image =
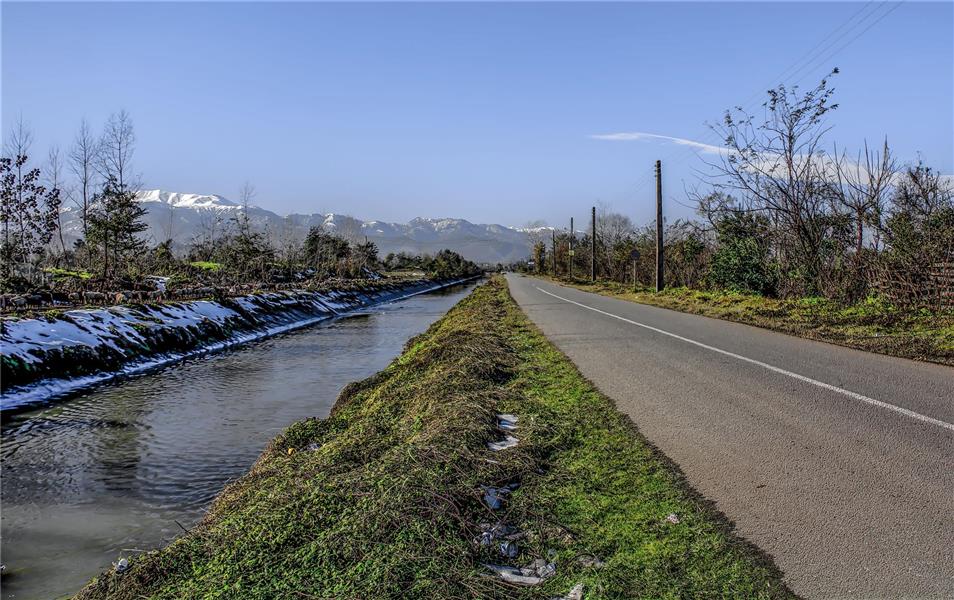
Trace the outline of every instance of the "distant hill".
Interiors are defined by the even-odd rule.
[[[392,223],[374,220],[364,221],[343,214],[293,214],[282,216],[257,206],[249,206],[248,217],[254,229],[265,232],[276,243],[303,239],[311,227],[317,226],[359,242],[366,237],[377,244],[382,257],[390,252],[432,253],[448,248],[471,260],[491,263],[516,261],[526,258],[529,253],[528,233],[524,230],[493,224],[474,224],[462,219],[447,218],[431,219],[417,218],[407,223]],[[176,247],[183,248],[193,241],[213,234],[219,235],[230,228],[242,211],[242,205],[218,195],[206,195],[151,190],[139,192],[138,199],[148,210],[146,218],[149,228],[145,234],[152,243],[171,238]],[[78,210],[72,206],[63,209],[62,218],[65,238],[70,242],[80,236],[82,228]]]

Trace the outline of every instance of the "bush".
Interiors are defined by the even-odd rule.
[[[746,213],[735,213],[722,218],[717,224],[718,248],[712,257],[707,279],[711,286],[728,290],[772,296],[776,294],[778,283],[778,270],[775,263],[770,257],[764,234],[767,224],[764,219]]]
[[[480,268],[474,263],[465,259],[457,253],[445,248],[433,256],[426,254],[413,256],[405,252],[401,252],[397,254],[391,253],[386,256],[383,265],[386,269],[393,271],[413,269],[424,271],[427,276],[438,279],[447,279],[475,275],[480,272]]]

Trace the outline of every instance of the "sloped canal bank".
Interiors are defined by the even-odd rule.
[[[459,286],[369,308],[359,315],[329,321],[221,353],[195,357],[158,371],[112,382],[47,408],[18,413],[5,422],[2,431],[2,559],[7,568],[2,584],[3,598],[46,599],[75,592],[89,579],[120,558],[163,545],[195,524],[223,485],[245,473],[268,442],[293,422],[309,416],[326,416],[342,387],[380,370],[399,354],[406,340],[423,331],[472,288]]]
[[[5,415],[66,397],[97,384],[155,369],[189,357],[222,350],[310,325],[368,307],[405,298],[476,279],[472,276],[453,280],[371,281],[346,281],[333,288],[311,291],[303,290],[263,293],[212,300],[121,305],[106,308],[73,310],[30,318],[3,318],[0,327],[0,410]]]

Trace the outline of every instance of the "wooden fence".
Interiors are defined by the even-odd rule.
[[[920,307],[935,310],[947,310],[954,309],[954,261],[936,262],[923,272],[877,272],[873,278],[873,287],[893,304],[904,307]]]
[[[932,265],[931,275],[938,299],[938,306],[946,308],[954,308],[954,262],[943,262]]]

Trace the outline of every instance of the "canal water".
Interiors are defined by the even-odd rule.
[[[47,408],[17,415],[3,424],[0,439],[2,462],[0,521],[2,561],[7,567],[2,579],[2,597],[28,600],[57,598],[78,591],[84,583],[120,558],[162,546],[198,521],[222,486],[242,475],[258,457],[268,441],[293,422],[311,416],[326,417],[343,386],[379,371],[398,355],[406,341],[427,328],[474,287],[469,284],[421,295],[224,352],[183,362],[163,370],[107,385]]]

